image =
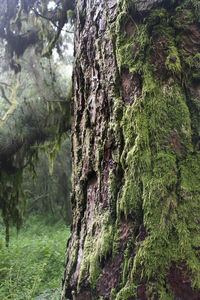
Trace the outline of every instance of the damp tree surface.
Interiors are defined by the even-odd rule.
[[[74,71],[73,80],[73,111],[72,138],[73,172],[72,194],[73,220],[71,236],[68,245],[65,275],[63,282],[62,299],[90,300],[177,299],[200,299],[200,139],[200,5],[198,0],[173,1],[155,0],[142,1],[138,0],[95,0],[91,1],[77,0],[75,12],[76,17]]]

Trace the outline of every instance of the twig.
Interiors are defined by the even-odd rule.
[[[132,16],[129,15],[129,16],[131,20],[135,26],[137,30],[138,33],[139,31],[139,29],[137,25]]]
[[[37,16],[38,16],[49,21],[56,27],[60,30],[63,30],[63,26],[62,28],[57,25],[52,19],[45,16],[36,11],[33,7],[32,10],[36,15]],[[75,33],[72,31],[64,30],[68,33]]]
[[[1,82],[0,80],[0,85],[5,85],[5,86],[10,88],[12,86],[8,84],[7,83],[3,82]]]
[[[8,104],[12,105],[11,101],[8,99],[6,95],[3,87],[1,86],[0,85],[0,89],[2,93],[2,97],[5,99]]]

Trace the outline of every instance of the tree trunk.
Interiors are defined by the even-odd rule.
[[[176,1],[152,0],[142,1],[120,0],[78,0],[76,4],[75,56],[73,82],[74,99],[73,106],[74,117],[72,130],[73,174],[72,196],[73,214],[72,232],[68,244],[66,268],[63,288],[62,299],[90,300],[107,299],[115,300],[150,299],[177,299],[181,300],[200,299],[200,138],[200,25],[199,0]]]

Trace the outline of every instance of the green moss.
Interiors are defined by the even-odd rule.
[[[175,9],[178,11],[184,12],[185,7],[186,9],[190,8],[191,9],[192,7],[193,16],[195,16],[195,19],[191,19],[194,21],[199,21],[200,19],[200,5],[199,0],[184,0],[186,1],[182,1],[182,3]]]
[[[116,293],[117,293],[115,288],[112,288],[111,291],[110,296],[110,300],[116,300]]]
[[[193,155],[191,154],[186,157],[185,161],[180,163],[181,177],[181,188],[182,190],[186,190],[188,192],[198,192],[200,188],[200,156],[199,154]]]
[[[107,256],[112,254],[113,240],[115,233],[115,226],[112,224],[110,224],[109,215],[107,212],[103,216],[94,218],[92,223],[87,233],[86,238],[84,242],[84,251],[83,258],[81,266],[79,280],[79,285],[83,279],[85,275],[89,273],[89,281],[92,289],[94,290],[99,279],[101,275],[101,264],[102,260],[107,258]],[[93,233],[96,229],[95,234]]]
[[[0,176],[0,196],[2,200],[0,206],[2,214],[6,229],[6,244],[8,247],[9,239],[9,228],[12,223],[16,226],[17,230],[19,230],[22,223],[25,211],[26,205],[25,199],[25,195],[22,188],[23,176],[23,170],[21,169],[15,169],[11,174],[1,171]]]
[[[183,144],[188,150],[192,149],[191,140],[190,118],[183,92],[176,85],[173,88],[165,87],[169,90],[160,91],[158,84],[153,77],[149,71],[146,76],[144,73],[143,94],[146,95],[142,102],[135,103],[134,105],[126,107],[123,116],[121,123],[125,142],[125,146],[121,158],[121,163],[125,170],[125,182],[122,195],[120,202],[120,208],[125,214],[133,212],[139,216],[142,194],[141,186],[150,181],[154,160],[156,162],[159,156],[158,166],[165,172],[168,179],[173,178],[172,173],[176,171],[172,168],[167,174],[167,164],[171,161],[166,158],[171,156],[173,149],[169,149],[169,156],[165,151],[167,151],[167,144],[170,139],[174,134],[174,126],[177,131],[177,141],[181,140]],[[163,181],[164,186],[166,183],[166,178],[162,179],[160,172],[155,172],[155,176],[159,175],[158,178]],[[176,170],[176,156],[172,159]],[[153,153],[155,151],[158,152],[155,157]],[[159,153],[162,148],[166,150]],[[163,166],[161,159],[162,155],[163,157]],[[177,149],[177,152],[181,151],[181,149]],[[173,98],[175,94],[177,97]]]
[[[20,19],[23,7],[23,3],[22,0],[20,0],[19,7],[15,18],[14,23],[16,24]]]
[[[157,9],[153,9],[150,13],[149,17],[148,18],[148,26],[156,26],[158,24],[165,24],[166,26],[166,20],[170,19],[169,18],[169,14],[167,10],[168,9],[162,8],[155,8]]]
[[[131,37],[124,33],[117,34],[118,32],[117,30],[116,32],[117,36],[116,43],[116,52],[118,67],[121,72],[122,67],[123,68],[128,69],[131,73],[135,73],[136,72],[141,73],[143,65],[144,57],[144,52],[143,52],[145,48],[149,43],[150,42],[149,37],[147,30],[147,26],[142,24],[138,25],[138,29],[134,29],[134,25],[133,24],[133,29],[135,30],[135,34]],[[136,51],[136,53],[132,52]]]
[[[134,286],[131,282],[127,282],[126,284],[120,291],[117,295],[116,298],[116,300],[127,300],[131,297],[136,296],[136,286]]]
[[[75,11],[73,10],[67,10],[67,19],[70,20],[74,19],[75,17]]]
[[[127,246],[124,252],[124,257],[122,269],[122,285],[125,286],[127,282],[127,278],[128,278],[133,266],[133,260],[132,253],[135,242],[136,235],[135,232],[132,232],[132,235],[130,239],[127,244]]]
[[[166,63],[166,68],[174,74],[180,75],[181,71],[181,65],[179,56],[177,48],[174,46],[169,47],[169,51],[168,49],[169,55],[167,56]]]
[[[198,67],[200,63],[200,53],[196,53],[198,54],[187,56],[189,55],[185,55],[185,59],[184,61],[187,65],[188,68],[189,66],[190,74],[192,73],[192,77],[195,78],[199,78],[200,76],[200,74],[199,67]]]
[[[144,82],[143,86],[144,92],[143,106],[138,102],[127,108],[122,120],[122,124],[125,141],[124,151],[122,157],[125,170],[125,182],[121,199],[120,200],[120,208],[126,215],[130,214],[134,215],[134,220],[139,222],[141,211],[141,200],[142,198],[143,216],[143,221],[149,235],[144,242],[138,243],[132,274],[132,281],[137,282],[136,278],[141,278],[137,281],[144,280],[150,281],[153,278],[157,278],[158,284],[161,288],[166,276],[171,260],[177,261],[186,258],[186,255],[181,257],[177,251],[177,238],[182,239],[184,233],[179,231],[179,225],[183,223],[183,216],[180,221],[177,211],[178,207],[177,189],[179,166],[176,161],[182,157],[182,149],[186,149],[192,152],[190,117],[189,112],[183,92],[176,84],[173,87],[167,86],[168,92],[161,90],[155,80],[148,85],[152,74],[148,72],[148,76],[144,77]],[[180,144],[180,149],[174,149],[175,145],[169,146],[170,137],[175,134],[177,140]],[[129,133],[129,129],[132,125],[134,135]],[[172,234],[174,226],[176,227],[174,235]],[[192,250],[188,248],[188,253],[192,254]],[[191,260],[187,254],[187,262]],[[195,269],[197,279],[199,277]],[[138,226],[137,222],[132,225]],[[126,263],[123,268],[127,269]],[[183,240],[188,238],[186,235]],[[191,264],[189,268],[193,268]],[[125,275],[124,282],[127,275]]]
[[[89,281],[91,285],[92,289],[95,289],[97,283],[99,279],[101,274],[101,270],[100,266],[99,259],[98,255],[92,255],[90,259],[89,275],[90,273]]]
[[[176,13],[173,17],[172,19],[174,23],[174,26],[179,29],[187,29],[188,25],[193,24],[195,21],[195,16],[194,11],[193,11],[190,9],[180,9],[180,7],[177,7],[176,9]]]
[[[184,31],[194,18],[193,10],[186,11],[182,28],[178,22],[183,11],[177,10],[172,17],[166,9],[153,10],[151,14],[146,17],[145,24],[140,23],[133,27],[134,35],[128,36],[123,29],[128,19],[127,15],[127,7],[122,7],[122,12],[116,23],[116,55],[120,74],[125,69],[133,74],[140,74],[142,81],[142,94],[132,105],[124,105],[121,97],[117,96],[114,104],[115,134],[124,141],[123,151],[120,158],[116,155],[116,160],[123,168],[123,188],[116,189],[115,180],[111,181],[111,188],[115,193],[118,221],[123,211],[126,218],[132,218],[132,240],[127,246],[124,255],[122,278],[122,288],[115,299],[125,299],[136,294],[137,286],[144,282],[146,283],[146,292],[152,300],[157,296],[161,299],[173,299],[173,294],[166,280],[172,260],[177,263],[184,260],[191,275],[192,284],[199,288],[199,272],[200,266],[198,250],[199,248],[198,221],[200,181],[199,174],[199,155],[194,153],[193,138],[195,127],[195,135],[197,140],[198,133],[199,115],[195,112],[196,124],[191,126],[191,112],[182,82],[186,82],[187,65],[191,64],[189,73],[194,70],[199,58],[199,54],[187,56],[182,51],[182,34],[179,41],[176,37],[177,33],[175,27]],[[167,74],[164,82],[155,75],[154,67],[151,60],[151,54],[154,49],[154,39],[160,36],[166,43],[166,48],[162,54],[165,59],[164,70]],[[136,242],[136,234],[142,218],[146,233],[146,238],[142,241]],[[130,250],[135,247],[135,258],[131,257]],[[195,100],[189,104],[193,107]]]
[[[44,51],[42,55],[42,57],[45,57],[50,58],[52,54],[52,51],[55,46],[58,39],[57,35],[56,37],[55,35],[50,42],[47,47]]]

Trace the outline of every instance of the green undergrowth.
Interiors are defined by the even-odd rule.
[[[66,241],[69,235],[69,230],[64,223],[60,221],[52,224],[52,219],[30,216],[23,226],[17,236],[16,228],[11,228],[11,236],[9,248],[4,247],[4,230],[3,223],[0,224],[1,239],[0,250],[0,299],[3,300],[9,299],[16,300],[36,299],[37,300],[47,299],[56,300],[60,298],[61,285],[61,281],[64,271],[64,257]]]

